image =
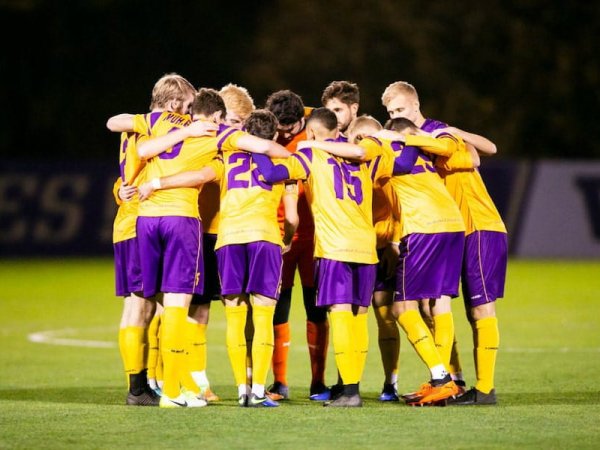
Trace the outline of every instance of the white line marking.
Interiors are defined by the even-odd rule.
[[[81,333],[82,329],[66,328],[67,329],[40,331],[40,332],[32,333],[28,335],[28,340],[35,343],[64,346],[88,347],[95,348],[113,348],[117,347],[117,343],[113,341],[89,340],[66,337],[64,336],[76,336]],[[88,329],[86,330],[107,331],[106,327],[100,328]],[[114,329],[112,326],[110,329]]]
[[[84,331],[88,332],[105,333],[108,331],[117,332],[115,327],[98,327],[81,329],[73,328],[68,328],[56,330],[49,330],[32,333],[28,335],[29,342],[51,345],[83,347],[96,348],[117,348],[117,341],[110,341],[77,339],[77,335],[80,335]],[[590,347],[578,348],[564,347],[552,348],[548,347],[542,348],[520,348],[510,347],[506,348],[500,347],[499,352],[514,353],[600,353],[600,347]],[[299,352],[308,353],[308,349],[304,342],[301,342],[296,345],[290,345],[291,349]],[[213,349],[220,349],[225,350],[225,345],[221,344],[214,344],[209,343],[209,347]],[[403,345],[401,352],[413,352],[411,346]]]

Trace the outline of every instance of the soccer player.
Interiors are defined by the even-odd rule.
[[[133,133],[133,120],[131,115],[119,115],[108,119],[107,126],[111,131],[121,131],[120,176],[115,186],[123,196],[116,198],[120,205],[115,219],[113,233],[117,295],[125,297],[119,336],[119,346],[128,379],[129,391],[126,402],[131,405],[144,405],[157,406],[160,398],[148,388],[146,349],[148,345],[148,327],[156,309],[155,298],[144,298],[142,291],[142,279],[135,225],[137,219],[139,202],[135,194],[146,163],[137,156],[137,141],[143,138],[142,133]],[[150,108],[155,117],[169,111],[179,114],[186,114],[196,91],[185,78],[171,72],[160,78],[153,88]]]
[[[146,332],[156,307],[154,299],[143,298],[139,255],[135,230],[135,222],[137,218],[138,199],[135,197],[128,201],[120,201],[113,228],[113,243],[115,262],[116,295],[124,297],[123,309],[119,333],[119,346],[129,387],[125,404],[143,406],[158,406],[160,398],[148,385],[145,351],[147,345]],[[120,157],[121,176],[116,184],[124,182],[134,187],[144,164],[137,158],[136,147],[137,133],[122,133]]]
[[[392,314],[393,296],[394,289],[393,276],[399,255],[397,242],[399,238],[393,238],[393,231],[399,229],[397,221],[392,214],[391,206],[388,199],[393,193],[384,194],[383,189],[389,190],[389,186],[386,182],[383,186],[375,185],[373,195],[373,216],[377,239],[377,250],[379,261],[375,286],[372,303],[378,327],[378,341],[384,372],[384,385],[379,398],[382,401],[399,401],[396,388],[400,343],[400,339],[398,325]],[[340,134],[338,139],[343,142],[347,142],[348,127],[357,117],[360,100],[360,91],[357,85],[348,81],[333,81],[324,90],[321,99],[323,106],[333,111],[337,117]],[[332,388],[333,396],[340,392],[340,380],[338,384]]]
[[[309,398],[317,401],[328,400],[330,395],[324,379],[329,335],[329,325],[326,310],[315,305],[314,272],[314,224],[308,203],[304,184],[299,181],[297,207],[299,222],[290,249],[283,257],[283,269],[281,294],[277,304],[274,318],[275,344],[273,359],[273,368],[274,382],[267,390],[271,398],[275,400],[287,399],[289,395],[287,376],[288,355],[290,343],[289,313],[295,273],[298,268],[302,287],[304,304],[306,313],[306,332],[311,368],[311,380]],[[292,152],[296,151],[297,143],[306,139],[306,114],[310,111],[304,105],[300,96],[289,90],[276,91],[268,97],[265,107],[275,115],[279,122],[277,141]],[[283,220],[284,212],[280,206],[279,214],[280,226],[284,229]],[[293,212],[293,206],[284,210]],[[288,223],[294,222],[288,217]]]
[[[397,81],[387,86],[382,96],[382,102],[391,118],[405,118],[411,121],[424,131],[431,132],[448,127],[444,122],[424,117],[420,109],[420,103],[418,94],[414,86],[404,81]],[[438,325],[438,334],[442,339],[437,342],[443,349],[443,353],[448,353],[447,344],[450,331],[450,323],[447,316],[439,317],[437,325],[433,320],[431,311],[427,302],[422,302],[421,310],[433,329]],[[495,154],[496,146],[490,141],[482,136],[457,129],[453,129],[455,135],[460,136],[468,143],[474,146],[478,152],[486,154]],[[462,371],[456,342],[454,338],[451,351],[450,370],[453,378],[463,391],[465,386],[462,376]]]
[[[403,144],[400,140],[389,140],[388,134],[377,133],[381,126],[374,118],[361,118],[361,125],[354,131],[366,136],[377,134],[380,139],[368,138],[361,140],[359,146],[364,148],[367,154],[375,154],[378,148],[384,152],[371,163],[387,177],[399,204],[395,207],[402,210],[400,253],[400,259],[398,263],[393,313],[415,349],[430,371],[431,381],[424,383],[418,391],[408,399],[409,404],[429,405],[442,401],[458,393],[458,388],[447,371],[445,363],[436,346],[433,337],[419,312],[419,303],[424,300],[435,299],[434,308],[445,309],[448,305],[438,302],[443,295],[455,297],[458,293],[460,265],[464,240],[464,226],[460,213],[431,164],[430,159],[416,147]],[[335,150],[333,143],[331,151],[341,156],[364,159],[360,152],[355,156],[348,152]],[[440,148],[451,147],[452,139],[439,143]],[[391,133],[396,137],[402,138],[398,133]],[[392,121],[391,128],[397,125]]]
[[[211,301],[221,299],[220,288],[215,249],[219,220],[220,192],[219,183],[213,182],[204,185],[199,193],[198,204],[203,227],[202,245],[203,249],[205,281],[203,295],[193,295],[191,303],[189,317],[196,319],[188,322],[190,337],[190,369],[192,377],[200,389],[201,393],[208,402],[218,401],[219,397],[211,390],[206,371],[207,361],[206,330],[208,325]],[[225,104],[226,112],[223,123],[237,129],[241,129],[244,122],[254,109],[254,103],[246,89],[233,84],[228,84],[218,91]]]
[[[374,284],[377,258],[375,250],[375,235],[372,220],[371,199],[372,189],[371,170],[366,164],[354,163],[337,158],[320,149],[338,136],[336,115],[326,107],[313,110],[307,121],[307,138],[313,139],[282,163],[275,165],[267,158],[255,154],[254,158],[266,179],[273,182],[288,179],[306,179],[309,185],[311,194],[311,208],[315,222],[315,255],[316,261],[317,305],[329,309],[336,363],[344,385],[343,395],[324,405],[331,407],[359,407],[363,404],[359,392],[359,384],[364,368],[368,347],[367,313]]]
[[[489,194],[477,168],[469,168],[460,159],[460,153],[447,158],[438,158],[436,166],[447,188],[458,205],[466,225],[466,244],[462,270],[462,281],[463,297],[468,320],[472,328],[476,377],[476,385],[461,395],[453,399],[449,399],[448,403],[455,405],[479,405],[496,404],[494,377],[496,357],[499,344],[499,335],[495,304],[496,299],[503,297],[507,265],[507,231],[502,219]],[[450,127],[441,130],[460,136],[466,141],[470,140],[470,134],[456,128]],[[478,154],[472,146],[469,150],[465,147],[460,150],[466,156],[472,156],[478,166]]]
[[[164,188],[200,185],[218,179],[222,185],[220,218],[216,250],[227,322],[227,342],[228,352],[238,390],[240,406],[261,407],[275,407],[279,404],[265,396],[265,383],[273,352],[273,317],[281,278],[282,250],[283,244],[277,220],[277,210],[283,191],[283,186],[272,186],[259,179],[257,172],[253,168],[251,155],[241,150],[268,152],[275,156],[287,156],[288,152],[276,143],[266,139],[276,136],[277,121],[273,114],[265,110],[252,112],[246,123],[246,127],[254,136],[238,131],[237,140],[228,148],[222,148],[223,155],[202,170],[183,173],[147,183],[140,188],[144,198],[157,187]],[[255,330],[252,345],[253,381],[250,393],[246,382],[246,348],[245,325],[250,303]]]

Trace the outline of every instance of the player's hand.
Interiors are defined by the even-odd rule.
[[[219,126],[216,123],[199,120],[191,123],[186,129],[188,133],[189,137],[214,136],[214,133],[218,130]]]
[[[282,255],[290,251],[291,247],[291,241],[288,245],[284,244],[284,247],[282,249]]]
[[[124,183],[119,187],[118,194],[119,198],[123,201],[125,202],[129,201],[133,198],[137,191],[137,190],[136,186],[131,186],[126,183]]]
[[[146,182],[139,186],[138,190],[139,194],[139,201],[143,201],[147,200],[154,191],[154,187],[152,186],[151,182]]]
[[[394,276],[399,258],[400,253],[399,246],[394,243],[389,243],[384,250],[382,254],[380,263],[385,272],[386,280]]]

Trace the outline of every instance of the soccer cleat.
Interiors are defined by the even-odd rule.
[[[326,407],[363,407],[361,395],[357,394],[347,396],[349,395],[342,395],[333,401],[325,402],[323,406]]]
[[[385,383],[382,390],[381,395],[380,393],[379,400],[382,402],[398,402],[399,398],[395,385]]]
[[[433,380],[430,384],[430,388],[426,395],[417,400],[408,403],[409,405],[416,406],[432,405],[441,406],[446,404],[445,400],[457,395],[459,391],[458,386],[450,379],[449,381],[443,382],[444,380],[436,382],[438,380]]]
[[[188,407],[188,401],[186,397],[182,394],[174,398],[171,398],[163,394],[163,396],[161,396],[159,406],[162,408],[171,408]]]
[[[165,395],[161,396],[159,406],[162,408],[171,408],[188,407],[192,408],[197,407],[203,407],[207,406],[207,402],[202,398],[197,396],[191,391],[186,390],[182,388],[180,395],[174,398],[171,398]]]
[[[455,383],[459,389],[459,391],[457,395],[455,396],[459,396],[465,393],[466,391],[466,385],[465,381],[461,379],[462,380],[454,380]]]
[[[321,383],[322,384],[318,384],[311,386],[310,391],[309,399],[313,401],[327,401],[331,399],[331,393],[328,387]]]
[[[218,395],[213,392],[210,388],[211,387],[207,387],[205,388],[201,388],[201,394],[206,401],[210,403],[213,402],[218,402],[220,399]]]
[[[280,382],[276,381],[270,386],[266,390],[266,394],[271,400],[276,401],[285,400],[289,399],[289,390],[288,386]]]
[[[248,395],[244,394],[243,394],[239,396],[238,401],[238,405],[241,407],[247,407],[248,405]]]
[[[422,384],[417,391],[411,393],[403,394],[401,396],[403,400],[407,403],[418,401],[429,393],[432,387],[430,383],[431,382],[427,382]]]
[[[329,388],[330,392],[330,400],[335,400],[342,396],[344,391],[344,388],[343,384],[338,383],[338,384],[333,385]]]
[[[474,387],[460,395],[453,398],[448,399],[447,404],[450,405],[464,406],[465,405],[495,405],[497,401],[495,393],[495,389],[493,389],[487,394],[480,391]]]
[[[186,398],[187,402],[187,407],[203,407],[207,406],[207,402],[201,393],[197,394],[191,391],[182,388],[182,395]]]
[[[160,400],[160,396],[156,395],[154,391],[148,386],[142,393],[138,395],[128,392],[126,400],[126,404],[132,406],[159,406]]]
[[[248,398],[247,405],[249,407],[278,407],[279,403],[273,400],[267,396],[263,397],[259,397],[255,394],[250,394],[252,395]]]

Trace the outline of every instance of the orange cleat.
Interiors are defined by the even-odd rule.
[[[421,406],[435,404],[440,405],[445,403],[444,401],[452,397],[455,397],[460,391],[458,386],[451,380],[445,383],[437,385],[430,384],[430,388],[428,392],[418,400],[414,400],[408,404],[416,406]]]

